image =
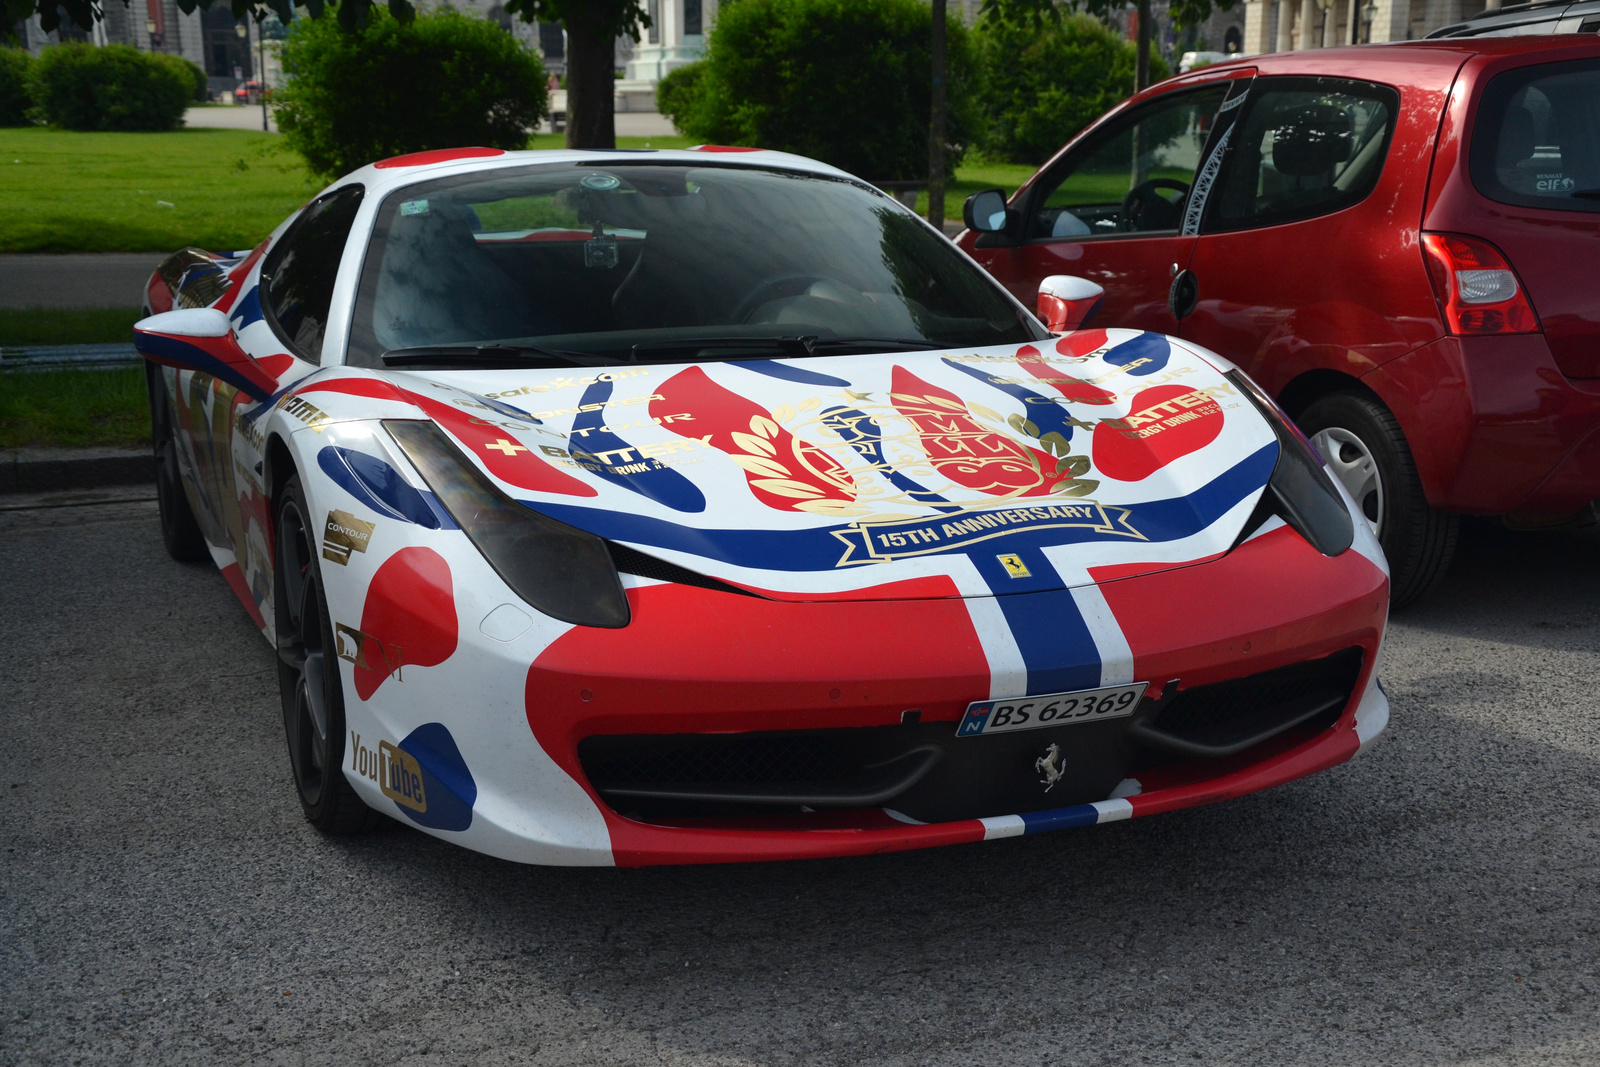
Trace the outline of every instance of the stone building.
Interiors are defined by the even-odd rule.
[[[36,14],[19,25],[22,46],[37,55],[47,45],[70,39],[96,44],[127,44],[142,50],[178,55],[195,63],[207,73],[213,94],[228,91],[258,77],[261,53],[261,27],[250,19],[235,19],[226,3],[216,4],[211,11],[182,12],[175,0],[133,0],[126,4],[114,1],[103,4],[104,17],[89,32],[70,25],[45,34]],[[266,22],[267,46],[281,30],[274,17]],[[268,55],[268,84],[276,84],[276,57]]]
[[[1419,39],[1435,29],[1466,19],[1488,8],[1500,8],[1499,0],[1388,0],[1248,0],[1242,5],[1245,12],[1245,51],[1251,53],[1283,51],[1357,43],[1373,43]]]

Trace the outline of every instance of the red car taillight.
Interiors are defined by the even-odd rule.
[[[1422,238],[1431,280],[1451,331],[1458,335],[1506,334],[1540,332],[1540,326],[1534,310],[1510,265],[1498,250],[1482,239],[1456,235],[1424,233]]]

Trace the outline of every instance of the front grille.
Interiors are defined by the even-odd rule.
[[[785,734],[629,736],[588,738],[580,747],[580,758],[591,781],[601,792],[648,785],[750,787],[784,784],[841,782],[853,765],[842,742],[821,732]]]
[[[1123,737],[1126,720],[957,739],[955,721],[883,726],[728,734],[596,735],[578,744],[578,758],[594,790],[618,813],[650,821],[688,817],[746,817],[888,806],[915,819],[930,822],[1013,813],[1104,798],[1122,777],[1132,748]],[[1047,793],[1036,763],[1054,744],[1065,777]]]
[[[1363,656],[1361,648],[1352,647],[1317,660],[1299,663],[1234,680],[1181,690],[1135,732],[1143,739],[1184,754],[1217,756],[1242,750],[1296,726],[1325,718],[1331,723],[1348,703],[1361,670]]]

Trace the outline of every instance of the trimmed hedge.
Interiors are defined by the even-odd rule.
[[[191,100],[195,103],[206,103],[209,99],[209,79],[203,68],[189,60],[177,56],[162,54],[158,58],[174,63],[192,82],[192,93]]]
[[[177,129],[194,94],[194,82],[187,62],[171,57],[146,53],[127,45],[91,46],[77,41],[46,48],[35,63],[30,79],[34,119],[73,130],[155,131]]]
[[[782,150],[817,158],[872,181],[926,179],[931,88],[931,6],[924,0],[742,0],[721,8],[703,61],[670,74],[658,96],[658,105],[686,135],[708,142]],[[948,166],[952,172],[961,159],[973,127],[974,58],[966,28],[952,16],[947,31]]]
[[[288,82],[270,98],[284,139],[316,173],[331,178],[391,156],[420,151],[478,145],[519,150],[548,110],[545,70],[538,55],[493,22],[444,7],[403,24],[375,6],[363,28],[349,33],[333,18],[295,20],[283,49],[283,67]]]
[[[30,120],[27,113],[31,103],[28,87],[29,75],[33,64],[31,55],[22,49],[9,47],[0,47],[0,127],[29,126]]]
[[[1133,93],[1136,48],[1094,18],[1078,15],[1037,26],[1029,22],[1015,23],[989,17],[981,21],[973,35],[983,71],[982,107],[987,120],[978,139],[981,150],[992,159],[1039,166],[1092,121]],[[1169,76],[1169,67],[1152,48],[1151,82]]]

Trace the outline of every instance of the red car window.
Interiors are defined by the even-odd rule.
[[[1246,111],[1234,133],[1206,230],[1215,232],[1267,226],[1328,214],[1360,202],[1377,186],[1398,112],[1398,96],[1392,88],[1371,83],[1324,78],[1258,78]]]
[[[1585,60],[1520,68],[1495,77],[1485,91],[1474,126],[1470,170],[1474,184],[1486,197],[1509,204],[1574,211],[1600,212],[1600,60]]]
[[[1221,82],[1196,91],[1168,94],[1109,124],[1043,181],[1025,230],[1027,239],[1068,239],[1125,234],[1177,233],[1187,197],[1216,113],[1230,85]]]

